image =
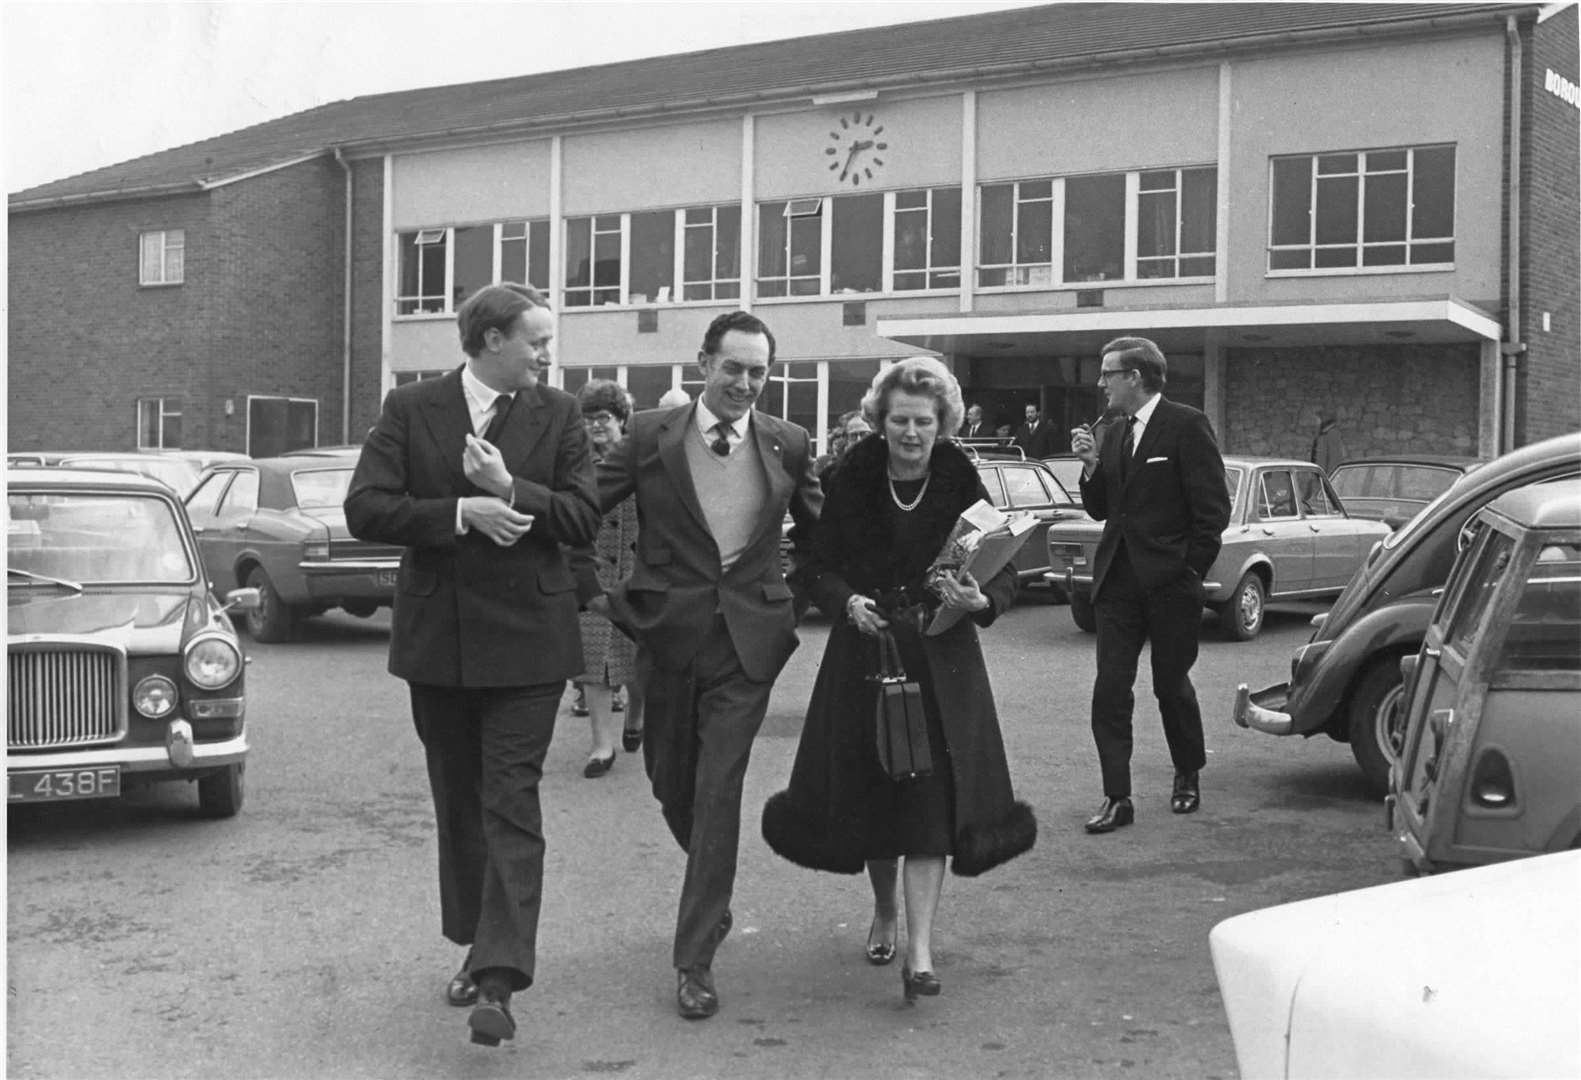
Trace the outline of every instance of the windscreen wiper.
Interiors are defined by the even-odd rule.
[[[79,583],[64,579],[39,574],[13,567],[7,567],[8,575],[22,577],[31,581],[59,586],[83,593],[83,586]]]

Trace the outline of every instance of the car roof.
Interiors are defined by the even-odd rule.
[[[6,468],[6,483],[9,490],[52,488],[110,488],[118,490],[152,491],[165,495],[176,495],[167,485],[151,476],[141,473],[107,469],[101,470],[66,467],[43,468],[22,466]]]
[[[1250,468],[1275,466],[1280,467],[1294,467],[1315,468],[1316,466],[1310,461],[1294,458],[1236,455],[1223,455],[1223,461],[1226,467]]]
[[[1401,454],[1397,455],[1380,455],[1349,459],[1336,466],[1334,470],[1357,466],[1380,465],[1407,465],[1432,466],[1452,468],[1462,472],[1468,472],[1487,463],[1485,459],[1467,456],[1426,454]]]
[[[1528,485],[1503,494],[1488,505],[1483,512],[1499,514],[1520,524],[1541,528],[1568,529],[1581,528],[1581,479],[1564,479]]]

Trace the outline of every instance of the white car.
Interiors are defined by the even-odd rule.
[[[1581,1077],[1581,851],[1567,851],[1291,903],[1226,919],[1210,932],[1211,952],[1243,1080],[1356,1077],[1433,1080]]]

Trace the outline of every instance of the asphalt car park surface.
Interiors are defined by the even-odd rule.
[[[433,815],[403,686],[384,672],[388,613],[362,621],[337,612],[303,621],[299,642],[247,645],[251,752],[246,807],[234,820],[202,821],[180,787],[139,792],[124,801],[14,808],[9,815],[8,1070],[12,1077],[566,1077],[608,1072],[625,1077],[1235,1077],[1235,1059],[1208,952],[1208,931],[1224,917],[1270,905],[1397,879],[1399,858],[1346,747],[1321,738],[1298,744],[1235,728],[1229,717],[1236,682],[1280,679],[1320,604],[1275,605],[1257,641],[1231,645],[1206,632],[1196,676],[1211,751],[1198,815],[1168,813],[1170,768],[1144,665],[1138,683],[1135,826],[1094,838],[1080,828],[1101,795],[1088,725],[1093,638],[1074,629],[1065,608],[1031,598],[983,635],[1017,790],[1039,814],[1040,840],[1031,853],[980,879],[948,877],[934,944],[944,995],[905,1007],[896,966],[873,968],[861,956],[872,905],[864,879],[810,873],[773,857],[758,835],[758,811],[786,780],[828,625],[815,615],[775,693],[747,778],[735,929],[716,961],[722,1013],[702,1025],[675,1016],[669,944],[683,860],[662,824],[635,756],[622,754],[606,778],[583,780],[587,725],[563,710],[543,782],[548,849],[538,984],[518,997],[519,1038],[493,1052],[466,1044],[463,1011],[446,1008],[440,994],[461,953],[438,936]]]

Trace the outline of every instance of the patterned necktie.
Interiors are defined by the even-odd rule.
[[[1135,446],[1134,437],[1134,431],[1137,418],[1132,415],[1127,417],[1125,431],[1121,446],[1121,452],[1120,469],[1122,482],[1128,477]]]
[[[717,456],[728,456],[731,450],[729,439],[730,424],[722,421],[710,428],[716,436],[710,444],[710,448]]]
[[[484,434],[484,439],[492,444],[496,444],[503,431],[507,418],[515,400],[515,394],[500,394],[494,401],[494,415],[487,427]]]

